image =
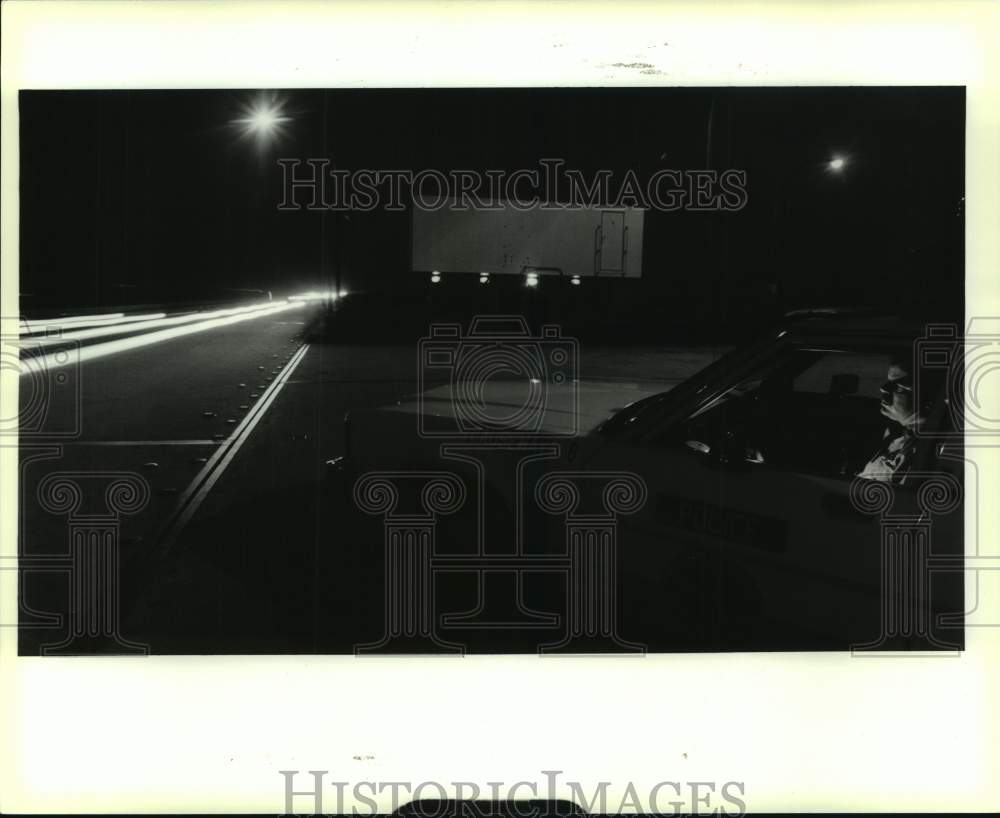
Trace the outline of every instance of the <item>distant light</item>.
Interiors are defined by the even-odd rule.
[[[431,275],[431,283],[438,284],[441,280],[441,273],[438,271],[433,271]]]
[[[581,277],[578,275],[572,275],[570,283],[573,285],[580,285],[581,283]]]
[[[337,300],[338,294],[330,289],[326,291],[309,291],[290,296],[287,300],[296,302],[303,301],[314,301],[327,299],[330,300]]]
[[[288,121],[288,117],[280,116],[276,110],[270,108],[267,108],[256,111],[250,119],[250,127],[259,131],[268,131],[275,127],[279,122]]]
[[[531,287],[537,287],[538,283],[538,274],[534,272],[528,272],[526,278],[526,286]]]
[[[834,156],[828,163],[827,167],[831,172],[838,173],[842,171],[846,167],[847,161],[845,157],[841,156]]]
[[[341,289],[338,294],[340,298],[344,298],[348,295],[348,291],[345,289]]]
[[[244,105],[242,116],[232,120],[233,124],[239,127],[245,136],[256,138],[261,145],[271,141],[284,133],[286,124],[293,120],[285,114],[283,101],[276,95],[272,94],[268,96],[262,95],[254,101]]]
[[[487,284],[490,279],[490,274],[487,272],[480,273],[479,282],[481,284]]]

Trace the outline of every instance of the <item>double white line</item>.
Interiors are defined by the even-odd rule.
[[[244,419],[236,428],[231,438],[217,449],[182,495],[177,509],[165,525],[159,541],[160,556],[165,556],[172,548],[178,535],[193,516],[266,412],[308,350],[309,344],[303,344],[295,353]]]

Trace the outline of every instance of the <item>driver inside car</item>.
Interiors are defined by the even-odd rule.
[[[882,444],[858,473],[857,477],[884,482],[902,482],[911,468],[916,454],[918,442],[916,431],[926,420],[933,398],[931,389],[931,399],[918,406],[915,401],[914,386],[910,362],[901,355],[894,355],[890,361],[888,371],[888,379],[880,388],[881,397],[880,412],[889,422],[884,434]]]

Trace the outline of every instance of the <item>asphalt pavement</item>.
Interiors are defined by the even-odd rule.
[[[88,359],[87,353],[108,342],[108,338],[76,340],[67,365],[50,370],[36,369],[49,391],[44,422],[37,422],[37,433],[22,435],[19,540],[22,565],[39,568],[24,572],[19,650],[30,655],[57,637],[65,628],[34,627],[47,621],[49,612],[66,613],[70,572],[62,571],[74,531],[88,519],[114,516],[121,548],[120,585],[123,617],[132,601],[143,593],[137,581],[154,581],[162,558],[160,541],[190,489],[211,459],[228,446],[245,418],[255,411],[280,372],[302,346],[303,331],[315,315],[315,307],[304,305],[277,312],[267,310],[239,322],[217,326],[208,324],[200,331],[145,344]],[[115,514],[104,492],[122,476],[129,485],[144,484],[142,507]],[[77,508],[63,508],[57,500],[62,477],[82,494]],[[112,336],[113,341],[144,339],[164,330],[157,325],[137,328]],[[28,410],[35,378],[29,374],[21,377],[22,414]],[[68,385],[68,391],[57,391],[55,378]]]
[[[62,639],[68,621],[54,624],[48,616],[69,611],[70,573],[63,570],[73,534],[85,516],[107,514],[106,485],[126,474],[148,485],[148,497],[141,507],[115,516],[122,558],[117,579],[121,639],[151,653],[352,653],[358,644],[377,640],[384,629],[385,609],[382,521],[360,515],[349,499],[349,487],[325,462],[344,453],[344,418],[348,411],[387,404],[417,389],[416,345],[353,345],[325,342],[307,332],[320,310],[308,305],[85,360],[73,374],[79,381],[79,406],[54,405],[52,418],[78,410],[79,435],[67,440],[23,439],[21,447],[21,550],[36,569],[24,573],[19,650],[31,656]],[[665,388],[709,362],[714,352],[619,348],[583,350],[580,376],[605,379],[644,378]],[[40,485],[62,472],[83,487],[83,500],[76,512],[41,502]]]

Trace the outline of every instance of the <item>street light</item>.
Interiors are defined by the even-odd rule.
[[[232,124],[238,126],[244,136],[255,138],[261,147],[284,135],[287,123],[291,122],[292,118],[284,113],[284,102],[274,94],[269,97],[262,96],[254,101],[243,106],[242,116],[231,120]]]
[[[240,137],[255,141],[257,158],[263,172],[266,148],[287,134],[287,126],[293,119],[285,113],[285,101],[275,92],[260,92],[255,97],[246,99],[239,107],[238,116],[229,121],[230,127],[237,131]],[[278,227],[274,222],[275,216],[271,216],[271,229],[267,230],[266,245],[270,259],[272,279],[275,275],[276,265],[275,236]],[[226,171],[227,181],[229,174],[229,159],[227,154]],[[270,300],[271,296],[270,291],[260,291]],[[227,232],[231,229],[227,220]]]

